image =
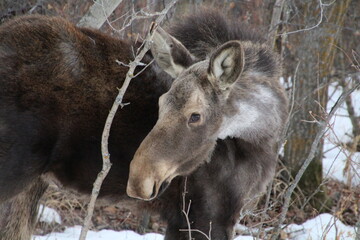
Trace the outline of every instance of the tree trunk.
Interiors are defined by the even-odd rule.
[[[285,147],[285,163],[291,175],[295,176],[309,152],[312,143],[318,131],[318,126],[312,121],[323,118],[326,108],[328,97],[327,93],[330,73],[333,67],[333,61],[336,50],[335,46],[342,27],[347,9],[351,0],[345,0],[341,1],[336,1],[330,5],[320,5],[319,1],[297,1],[297,5],[301,12],[302,20],[305,29],[309,29],[321,22],[317,27],[310,30],[306,30],[290,35],[289,36],[289,41],[295,48],[295,56],[298,56],[299,66],[294,83],[294,111],[291,119],[289,133]],[[326,200],[326,194],[320,186],[322,179],[322,154],[323,144],[320,144],[316,155],[301,179],[299,186],[307,198],[317,192],[313,197],[310,202],[312,206],[321,211],[322,207]]]

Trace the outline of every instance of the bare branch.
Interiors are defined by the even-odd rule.
[[[289,208],[290,204],[291,196],[304,173],[307,168],[314,158],[317,148],[317,147],[327,130],[327,125],[337,110],[345,101],[348,96],[355,90],[360,86],[360,83],[357,83],[355,86],[342,94],[337,100],[331,109],[329,113],[325,119],[317,122],[319,126],[319,130],[313,142],[309,153],[306,159],[297,174],[294,181],[292,182],[285,195],[285,200],[279,220],[279,222],[271,239],[276,240],[279,234],[280,234],[281,226],[285,220],[287,212]]]
[[[318,22],[314,25],[310,27],[303,29],[296,30],[291,32],[285,32],[278,35],[279,36],[288,35],[301,32],[308,31],[312,30],[318,27],[322,23],[324,15],[324,7],[327,7],[333,4],[336,0],[332,1],[331,3],[325,4],[321,1],[323,0],[319,0],[320,13],[320,17]]]
[[[275,44],[277,30],[280,22],[281,15],[285,1],[286,0],[276,0],[276,1],[273,8],[272,18],[271,20],[268,38],[271,42],[271,43],[272,48]]]
[[[94,0],[94,4],[90,7],[88,11],[80,20],[77,25],[79,27],[88,27],[96,29],[98,29],[106,22],[108,18],[111,14],[123,0]]]
[[[178,0],[174,0],[166,6],[161,13],[162,13],[151,26],[142,46],[142,48],[135,57],[133,61],[129,63],[129,69],[124,82],[114,102],[106,120],[105,126],[103,131],[102,138],[101,146],[103,162],[103,166],[101,171],[98,175],[94,183],[90,201],[88,206],[87,215],[84,221],[84,225],[80,235],[79,240],[85,240],[90,224],[94,209],[97,197],[100,191],[101,187],[103,181],[107,175],[111,167],[110,156],[108,149],[108,141],[111,125],[116,113],[118,108],[124,106],[122,102],[125,93],[131,81],[134,77],[134,72],[137,66],[142,65],[141,61],[146,53],[150,50],[152,36],[157,26],[164,18],[167,13],[175,4]]]
[[[124,31],[126,28],[130,27],[135,20],[138,20],[151,18],[153,17],[162,15],[162,12],[158,12],[150,13],[146,12],[142,9],[137,12],[136,13],[134,9],[132,9],[130,14],[131,15],[126,17],[121,28],[122,29],[117,29],[111,24],[119,20],[119,18],[111,22],[108,22],[109,26],[111,27],[113,31],[120,32]]]
[[[185,177],[184,185],[184,189],[182,195],[182,213],[183,213],[186,220],[187,226],[189,228],[185,229],[179,229],[180,232],[188,232],[188,236],[189,240],[192,239],[192,232],[196,232],[202,234],[207,240],[211,240],[212,223],[210,220],[209,225],[209,232],[207,236],[203,231],[197,229],[193,229],[192,230],[190,221],[189,216],[191,205],[191,198],[187,207],[186,209],[186,203],[187,185],[187,177]]]
[[[188,231],[188,235],[189,239],[192,239],[191,228],[189,217],[189,212],[191,205],[191,200],[190,200],[188,205],[188,209],[186,211],[186,203],[187,185],[187,177],[185,177],[184,185],[184,189],[182,195],[182,212],[184,215],[187,223],[188,229],[185,229],[181,230],[180,228],[180,231]]]
[[[349,114],[348,116],[352,124],[353,129],[352,134],[353,132],[353,138],[356,138],[359,134],[360,136],[360,128],[355,112],[354,107],[352,103],[351,95],[349,95],[346,100],[345,102],[347,107],[348,114]],[[343,91],[347,91],[349,88],[350,83],[346,83],[345,79],[341,79],[340,82],[341,87],[342,85]]]

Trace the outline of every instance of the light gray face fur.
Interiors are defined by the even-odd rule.
[[[170,90],[159,99],[159,119],[153,129],[144,140],[137,151],[131,163],[127,192],[129,196],[146,200],[150,200],[156,197],[161,189],[171,181],[175,176],[189,174],[206,161],[210,160],[217,139],[224,139],[228,137],[237,137],[249,142],[257,142],[274,136],[280,127],[281,121],[281,111],[279,103],[278,83],[274,83],[273,79],[276,75],[269,77],[267,73],[257,72],[246,64],[255,61],[245,54],[248,48],[263,48],[267,46],[252,45],[248,42],[230,41],[224,44],[211,54],[208,59],[194,63],[195,59],[182,44],[160,28],[154,35],[152,51],[155,59],[162,68],[172,76],[176,78]],[[187,61],[176,60],[177,56],[186,56]],[[186,64],[179,66],[181,62]]]

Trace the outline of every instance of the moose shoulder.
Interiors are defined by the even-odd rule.
[[[185,202],[192,201],[189,216],[192,228],[208,233],[212,222],[212,239],[227,240],[233,239],[233,227],[237,220],[240,211],[255,195],[260,193],[274,174],[277,156],[275,146],[287,116],[287,101],[278,80],[281,70],[277,55],[268,47],[263,39],[236,21],[229,21],[216,11],[202,11],[187,17],[182,23],[170,25],[169,33],[159,27],[154,34],[151,52],[144,58],[145,63],[156,59],[138,78],[133,80],[124,99],[131,104],[122,110],[114,120],[109,145],[113,166],[103,185],[100,195],[104,198],[118,200],[127,198],[126,193],[131,197],[146,200],[157,201],[158,210],[168,224],[165,240],[188,239],[188,234],[178,230],[188,228],[186,219],[182,214],[183,192],[186,187]],[[62,185],[83,194],[89,194],[94,180],[102,164],[100,146],[102,128],[118,87],[125,77],[127,69],[115,60],[127,63],[132,60],[132,43],[112,38],[94,30],[78,28],[62,19],[39,16],[28,16],[9,21],[0,27],[0,148],[0,239],[29,239],[33,226],[38,202],[50,179]],[[198,240],[205,239],[201,234],[194,233],[192,237]]]

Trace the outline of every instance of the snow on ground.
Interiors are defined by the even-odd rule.
[[[356,235],[355,228],[345,225],[335,217],[329,214],[322,214],[307,221],[301,225],[292,224],[286,227],[284,231],[287,233],[289,240],[318,240],[322,239],[331,240],[354,240]],[[140,235],[132,231],[124,231],[118,232],[111,230],[102,230],[98,232],[89,231],[86,240],[158,240],[162,240],[164,239],[162,235],[154,233],[144,234],[146,235]],[[43,236],[33,236],[33,240],[78,240],[81,230],[81,226],[69,227],[62,233],[54,233]],[[237,240],[253,240],[253,236],[239,236],[234,239]]]
[[[323,161],[323,170],[325,178],[332,178],[351,185],[360,185],[360,153],[353,154],[336,145],[340,142],[348,142],[350,139],[352,128],[345,105],[338,110],[336,116],[331,120],[333,130],[329,131],[326,138],[324,147],[325,157]],[[322,214],[307,221],[301,225],[292,224],[286,227],[285,231],[288,235],[288,240],[318,240],[322,239],[331,240],[351,240],[355,239],[355,227],[346,226],[340,220],[329,214]],[[163,240],[163,235],[153,233],[140,235],[132,231],[124,231],[118,232],[111,230],[103,230],[99,232],[89,231],[86,240]],[[45,236],[33,236],[32,240],[78,240],[82,228],[79,226],[67,228],[63,233],[52,233]],[[53,209],[45,208],[41,217],[40,215],[40,221],[61,223],[60,217]],[[332,84],[329,89],[329,96],[333,96],[328,105],[328,112],[342,92],[336,90]],[[356,90],[352,95],[352,100],[358,117],[360,114],[360,90]],[[347,159],[351,159],[351,163],[350,172],[345,173],[343,172]],[[252,236],[238,236],[234,240],[253,240]]]
[[[163,240],[163,236],[159,234],[153,233],[146,234],[144,235],[140,235],[132,231],[124,231],[118,232],[111,230],[102,230],[98,232],[89,231],[86,238],[88,240]],[[73,227],[67,228],[64,232],[60,233],[52,233],[48,235],[42,236],[33,236],[32,240],[78,240],[80,235],[81,230],[81,226],[75,226]]]
[[[303,225],[292,224],[287,227],[285,231],[289,234],[289,239],[294,240],[315,240],[319,239],[334,240],[354,240],[356,236],[355,228],[345,225],[339,220],[333,216],[329,214],[325,213],[320,215],[313,219],[308,220]]]
[[[341,146],[339,146],[339,143],[345,143],[350,142],[352,134],[352,125],[350,121],[346,107],[344,103],[338,110],[331,121],[331,128],[328,132],[325,141],[324,147],[323,172],[324,178],[332,178],[352,186],[360,185],[360,152],[352,153],[352,154]],[[329,90],[329,96],[331,96],[327,109],[329,111],[341,94],[341,91],[335,89],[334,85],[330,85]],[[360,90],[353,92],[351,96],[356,116],[360,116]],[[350,164],[349,171],[344,173],[344,169],[348,160]]]
[[[38,213],[38,221],[41,222],[50,223],[48,224],[55,223],[60,224],[62,223],[61,218],[61,217],[54,209],[47,207],[43,205],[40,205]]]

